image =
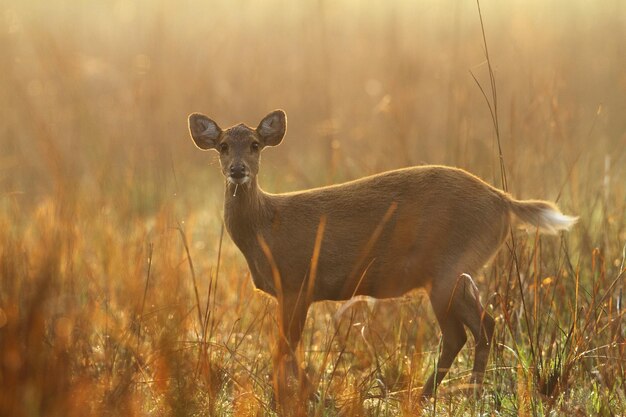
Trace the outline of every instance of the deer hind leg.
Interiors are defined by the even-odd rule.
[[[464,326],[468,327],[475,340],[474,362],[471,383],[477,388],[481,388],[490,351],[495,324],[493,319],[484,309],[478,298],[478,292],[470,276],[466,274],[459,274],[451,287],[447,281],[435,282],[430,293],[430,300],[442,332],[442,346],[437,368],[429,378],[422,393],[422,397],[430,397],[435,389],[447,373],[450,366],[465,343],[467,339]]]
[[[458,319],[452,308],[454,304],[449,302],[452,295],[442,294],[433,289],[430,295],[430,300],[442,333],[442,339],[440,355],[437,363],[437,367],[428,379],[423,389],[422,394],[422,398],[430,398],[433,394],[440,383],[447,374],[454,360],[466,342],[467,338],[462,322]]]
[[[495,325],[495,321],[485,310],[479,300],[477,291],[474,284],[468,275],[463,274],[461,278],[464,282],[458,286],[463,288],[459,295],[455,297],[455,313],[464,325],[468,327],[474,338],[475,342],[475,354],[471,382],[475,388],[480,389],[482,385],[491,347]]]

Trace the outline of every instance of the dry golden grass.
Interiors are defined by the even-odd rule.
[[[500,186],[498,150],[488,109],[470,71],[488,91],[489,80],[475,3],[399,0],[365,5],[354,1],[121,1],[96,2],[8,0],[0,4],[0,266],[0,416],[271,415],[271,348],[276,334],[272,300],[254,291],[243,259],[227,236],[221,239],[222,180],[215,157],[195,151],[186,131],[186,115],[197,110],[208,114],[224,126],[242,121],[254,125],[270,110],[283,107],[290,118],[285,144],[265,152],[260,181],[265,189],[278,192],[326,184],[411,164],[438,163],[460,166]],[[623,315],[624,249],[626,242],[626,3],[616,0],[593,3],[561,0],[482,3],[491,62],[495,70],[502,150],[511,192],[518,197],[557,200],[565,212],[580,215],[579,225],[561,238],[538,238],[520,231],[477,281],[497,327],[484,396],[473,400],[457,390],[468,374],[472,347],[465,347],[438,399],[424,411],[433,415],[622,415],[626,413]],[[305,364],[318,381],[309,408],[311,415],[412,415],[417,410],[419,389],[435,360],[439,332],[425,299],[418,296],[386,303],[357,303],[336,320],[337,304],[323,303],[312,308],[303,340]]]

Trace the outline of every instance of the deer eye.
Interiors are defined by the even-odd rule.
[[[228,144],[226,143],[221,143],[219,146],[219,151],[220,153],[224,153],[228,151]]]
[[[259,142],[253,142],[251,145],[252,152],[253,151],[258,151],[260,149],[260,145]]]

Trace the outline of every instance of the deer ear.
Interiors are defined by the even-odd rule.
[[[256,130],[263,142],[263,146],[275,146],[280,144],[286,132],[287,125],[285,112],[282,110],[275,110],[263,118]]]
[[[223,132],[215,122],[204,115],[197,113],[193,113],[188,117],[189,130],[192,138],[197,147],[203,150],[207,150],[215,148],[220,135]]]

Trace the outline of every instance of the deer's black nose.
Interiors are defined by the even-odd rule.
[[[244,165],[242,164],[235,164],[230,166],[230,176],[235,179],[240,179],[245,177],[246,175],[246,170]]]

